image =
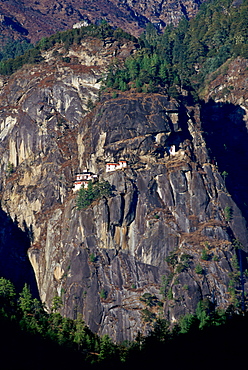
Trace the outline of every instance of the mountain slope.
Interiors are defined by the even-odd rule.
[[[1,113],[0,155],[2,216],[12,221],[25,236],[28,253],[35,275],[41,299],[50,308],[53,296],[60,295],[63,300],[63,314],[73,318],[82,313],[87,325],[95,332],[109,335],[117,341],[133,339],[138,332],[147,333],[155,320],[162,316],[174,323],[181,315],[195,311],[199,300],[209,300],[218,307],[226,308],[231,304],[238,308],[245,304],[241,291],[246,288],[245,275],[248,238],[245,220],[226,187],[224,178],[211,158],[202,134],[201,107],[184,105],[166,94],[146,94],[133,91],[120,92],[108,90],[99,95],[101,77],[113,60],[119,65],[131,53],[135,53],[135,46],[131,40],[119,40],[107,37],[103,39],[87,37],[67,50],[60,43],[42,52],[44,60],[40,64],[25,66],[10,77],[3,77],[0,97]],[[75,174],[86,169],[98,175],[100,181],[108,181],[112,187],[112,196],[103,197],[84,209],[77,209],[77,194],[72,191]],[[106,173],[106,163],[126,160],[129,168]],[[21,260],[17,249],[10,247],[12,262]],[[6,240],[2,229],[0,249],[6,251]],[[175,144],[175,153],[169,156],[169,150]],[[8,264],[1,269],[8,270]],[[238,268],[242,265],[241,276]],[[217,112],[223,111],[225,104]],[[66,62],[69,55],[71,63]]]
[[[94,23],[103,19],[107,20],[113,26],[120,27],[134,35],[138,35],[145,29],[145,25],[150,21],[163,27],[169,23],[177,24],[179,20],[182,16],[191,17],[196,14],[201,1],[197,0],[184,1],[182,2],[161,0],[157,1],[152,0],[148,1],[136,1],[102,0],[98,1],[92,0],[62,0],[53,2],[45,0],[35,1],[24,0],[24,1],[9,0],[0,2],[0,24],[1,38],[5,40],[8,36],[13,39],[27,39],[33,42],[40,40],[41,38],[72,27],[74,24],[86,19]]]

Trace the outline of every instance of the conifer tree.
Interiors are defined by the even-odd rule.
[[[8,280],[4,278],[0,278],[0,315],[4,316],[5,317],[10,317],[10,315],[14,313],[13,309],[15,308],[15,301],[16,293],[14,285]]]

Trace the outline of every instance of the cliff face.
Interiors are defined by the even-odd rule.
[[[0,5],[0,28],[2,37],[9,37],[13,39],[27,39],[34,43],[44,37],[69,28],[81,21],[86,20],[94,22],[106,19],[111,25],[122,28],[136,36],[143,32],[147,23],[152,22],[158,25],[162,28],[169,23],[176,24],[183,16],[189,18],[195,15],[202,1],[198,0],[189,0],[178,2],[174,0],[165,1],[163,0],[156,1],[152,0],[147,1],[126,0],[122,1],[118,0],[113,0],[109,1],[105,0],[88,0],[86,1],[72,0],[49,1],[45,0],[36,1],[32,0],[17,1],[14,0],[10,1],[2,1]]]
[[[202,90],[202,97],[205,102],[202,111],[202,126],[206,143],[211,149],[211,153],[218,163],[219,171],[228,173],[226,180],[226,185],[228,190],[239,207],[247,221],[248,215],[247,175],[246,174],[248,169],[247,164],[248,157],[247,138],[247,133],[248,125],[247,121],[248,107],[248,100],[247,87],[248,75],[247,71],[248,63],[246,59],[240,58],[233,59],[235,60],[230,59],[214,73],[210,75],[205,84],[205,89]],[[218,141],[215,139],[218,134]]]
[[[201,115],[199,107],[183,107],[167,95],[124,93],[114,97],[105,93],[98,102],[99,78],[106,69],[101,56],[112,58],[113,54],[121,59],[122,55],[132,51],[132,44],[112,45],[89,41],[81,48],[70,52],[75,57],[75,65],[60,62],[48,53],[43,64],[25,67],[10,78],[3,79],[0,98],[1,108],[0,156],[2,220],[16,228],[15,243],[8,246],[6,240],[6,227],[1,229],[1,256],[9,246],[12,257],[9,263],[19,263],[18,235],[24,235],[23,257],[27,264],[26,249],[35,275],[40,296],[49,309],[53,296],[60,295],[64,303],[63,314],[75,318],[80,313],[92,330],[101,334],[108,333],[114,340],[134,339],[138,332],[146,333],[156,318],[165,317],[173,322],[183,314],[194,311],[199,300],[208,299],[219,307],[226,307],[237,299],[232,288],[241,289],[238,281],[235,288],[231,285],[236,271],[235,256],[242,260],[244,270],[248,239],[245,220],[226,188],[224,178],[210,159],[202,131]],[[112,196],[94,202],[86,209],[79,211],[76,206],[77,195],[72,192],[74,176],[86,168],[112,184]],[[127,169],[106,173],[106,163],[127,160]],[[243,251],[236,252],[233,240],[243,243]],[[93,66],[90,50],[91,45],[98,57]],[[169,149],[175,144],[175,155],[169,155]],[[96,107],[89,111],[93,101]]]

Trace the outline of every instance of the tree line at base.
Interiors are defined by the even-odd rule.
[[[133,342],[114,343],[107,335],[100,337],[89,330],[81,316],[74,320],[62,316],[59,312],[62,302],[61,297],[54,297],[50,314],[46,311],[43,304],[37,299],[33,298],[27,285],[24,286],[22,291],[18,296],[12,283],[4,278],[0,278],[0,311],[1,359],[7,364],[5,369],[32,369],[51,369],[55,366],[63,370],[76,365],[78,369],[117,369],[130,369],[142,366],[152,366],[173,361],[174,369],[187,364],[192,368],[197,368],[202,362],[201,368],[206,368],[207,365],[214,369],[220,366],[235,364],[242,364],[247,343],[248,316],[232,307],[225,311],[216,310],[213,304],[206,300],[199,302],[195,314],[188,314],[181,318],[172,328],[165,319],[159,319],[154,322],[149,335],[145,337],[140,334]]]

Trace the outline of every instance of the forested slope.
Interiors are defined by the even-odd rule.
[[[125,68],[119,69],[113,66],[107,81],[107,86],[123,90],[134,87],[141,91],[157,91],[160,86],[177,97],[181,94],[189,93],[196,99],[199,91],[204,88],[205,78],[218,69],[229,58],[240,57],[248,58],[248,1],[244,1],[238,6],[234,6],[233,1],[219,0],[203,3],[197,16],[189,21],[184,19],[179,23],[178,27],[168,26],[162,34],[158,34],[155,28],[151,25],[147,27],[146,32],[139,38],[140,49],[135,56],[127,59],[125,63]]]
[[[138,49],[134,56],[127,58],[123,68],[113,63],[110,67],[110,72],[105,86],[124,91],[133,88],[145,92],[154,92],[161,88],[176,96],[190,94],[196,99],[199,91],[203,89],[207,76],[215,71],[230,58],[240,57],[248,58],[248,4],[246,0],[236,5],[230,0],[217,0],[202,4],[197,15],[190,20],[183,19],[178,26],[169,25],[161,34],[151,23],[146,27],[146,31],[136,40]],[[20,55],[23,49],[31,47],[22,42],[19,47],[18,43],[10,44],[2,55],[5,60],[0,66],[0,73],[5,74],[10,74],[26,62],[38,62],[42,59],[40,52],[49,48],[57,42],[65,43],[67,48],[74,43],[78,45],[86,34],[103,38],[110,37],[114,38],[126,37],[134,40],[136,39],[119,29],[114,30],[104,21],[99,27],[92,25],[57,34],[49,38],[44,38],[31,50],[27,51],[24,55],[6,62],[8,55]]]

